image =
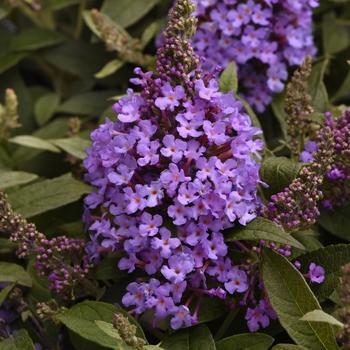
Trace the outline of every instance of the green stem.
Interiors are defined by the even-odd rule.
[[[228,313],[223,323],[215,335],[214,338],[216,341],[222,338],[225,334],[228,329],[237,315],[239,311],[239,308],[235,308],[235,309]]]

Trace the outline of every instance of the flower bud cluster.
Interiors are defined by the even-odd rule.
[[[325,178],[325,174],[330,171],[333,160],[335,143],[334,134],[331,128],[327,126],[319,131],[317,137],[318,148],[311,163],[303,167],[296,179],[286,188],[281,192],[276,194],[271,197],[271,201],[262,209],[262,214],[267,218],[275,222],[280,225],[288,231],[305,229],[314,224],[319,214],[319,203],[323,197],[323,186]]]

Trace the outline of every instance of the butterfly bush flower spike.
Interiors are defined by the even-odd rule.
[[[196,19],[192,15],[195,9],[191,0],[178,0],[169,15],[169,23],[163,34],[163,40],[157,54],[156,73],[144,72],[138,68],[134,72],[139,76],[131,81],[140,88],[140,93],[129,90],[128,95],[117,102],[113,108],[116,113],[116,121],[108,120],[91,134],[93,144],[84,163],[87,172],[85,180],[96,188],[86,199],[88,223],[92,239],[88,247],[91,258],[98,261],[101,252],[113,251],[124,254],[117,267],[128,272],[142,271],[141,277],[129,284],[122,301],[136,316],[152,309],[155,315],[154,326],[159,321],[168,318],[173,329],[190,326],[198,321],[203,296],[226,300],[227,296],[243,298],[249,287],[250,273],[245,266],[235,265],[230,259],[222,231],[233,226],[238,222],[244,225],[256,217],[260,201],[257,195],[257,187],[260,182],[259,173],[259,163],[255,160],[263,146],[261,139],[256,137],[262,132],[253,126],[241,103],[230,93],[220,93],[214,74],[203,72],[200,62],[191,45],[190,39],[195,30]]]

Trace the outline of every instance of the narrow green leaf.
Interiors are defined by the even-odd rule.
[[[286,157],[269,157],[263,161],[260,171],[261,179],[270,186],[264,191],[270,196],[277,193],[281,191],[291,183],[296,177],[301,169],[302,164],[294,162]]]
[[[231,92],[236,93],[238,88],[237,67],[235,63],[236,62],[231,62],[222,73],[220,77],[219,84],[219,90],[222,92],[226,93]]]
[[[318,220],[319,224],[325,229],[334,235],[340,238],[345,240],[350,241],[350,205],[345,205],[345,206],[331,210],[321,210],[321,215]]]
[[[99,116],[110,104],[107,99],[112,96],[116,91],[100,91],[98,92],[90,92],[78,95],[76,95],[68,100],[64,102],[58,107],[57,112],[80,115]]]
[[[225,241],[242,240],[265,240],[278,243],[292,246],[303,250],[305,249],[301,243],[299,242],[289,234],[285,232],[282,228],[278,226],[273,222],[267,219],[258,217],[249,223],[244,227],[235,228],[225,231]]]
[[[1,189],[5,189],[20,185],[23,185],[31,182],[37,179],[38,175],[30,173],[19,171],[0,171],[0,187]]]
[[[0,74],[11,68],[16,65],[27,56],[28,56],[28,53],[24,52],[7,52],[7,53],[0,55]]]
[[[271,106],[274,114],[279,122],[284,138],[286,140],[288,136],[287,127],[286,119],[287,121],[287,115],[285,111],[285,93],[279,93],[281,94],[276,94],[273,99]]]
[[[30,277],[27,272],[26,272],[22,266],[12,263],[4,262],[0,262],[0,282],[11,282],[22,285],[27,287],[31,287],[32,286],[32,282]]]
[[[343,266],[350,262],[350,245],[346,244],[339,244],[337,245],[330,245],[326,247],[316,250],[298,257],[298,261],[307,269],[310,263],[313,262],[318,265],[321,265],[325,270],[325,280],[322,284],[312,285],[312,288],[317,297],[322,300],[330,296],[340,283],[340,271]]]
[[[308,230],[294,232],[292,235],[305,247],[306,251],[310,252],[318,249],[323,248],[323,244],[320,241],[317,233],[310,229]]]
[[[14,211],[18,212],[27,218],[55,209],[76,201],[80,199],[82,195],[91,192],[91,187],[73,178],[71,174],[67,174],[53,179],[41,181],[10,192],[8,197]]]
[[[216,349],[219,350],[268,350],[275,340],[270,336],[266,334],[258,333],[251,333],[249,334],[240,334],[229,337],[216,342]]]
[[[22,31],[16,36],[12,39],[10,49],[11,47],[11,51],[30,51],[40,49],[51,46],[56,45],[64,41],[64,37],[60,33],[41,28],[36,27],[28,29]]]
[[[116,311],[115,307],[111,304],[92,301],[85,301],[75,305],[68,310],[56,316],[55,318],[64,324],[69,329],[83,338],[102,346],[113,349],[119,349],[119,346],[123,342],[110,336],[103,331],[96,325],[96,321],[100,320],[111,324],[113,315]]]
[[[101,79],[106,77],[116,72],[126,63],[120,60],[116,59],[111,61],[110,61],[98,72],[95,75],[96,78]]]
[[[101,9],[102,12],[106,14],[112,19],[119,24],[125,28],[135,23],[139,20],[151,10],[160,0],[132,0],[134,1],[126,0],[118,0],[117,2],[114,0],[105,0]]]
[[[326,13],[323,18],[322,24],[322,28],[323,46],[325,52],[331,55],[337,54],[348,47],[350,43],[350,35],[347,26],[338,24],[334,11],[330,13]]]
[[[340,322],[332,316],[326,313],[322,310],[316,309],[304,315],[301,319],[303,321],[313,322],[320,323],[326,323],[331,325],[334,326],[342,328],[344,327],[344,324]]]
[[[60,150],[58,148],[48,141],[34,136],[28,135],[22,135],[11,138],[9,141],[19,145],[37,149],[49,151],[57,153],[60,153]]]
[[[6,299],[8,295],[11,291],[15,285],[14,282],[13,284],[9,284],[9,285],[3,288],[2,289],[0,292],[0,307]]]
[[[51,119],[55,112],[58,106],[60,101],[60,96],[56,93],[49,93],[40,97],[37,101],[34,107],[34,111],[37,123],[41,126],[45,124]]]
[[[8,338],[0,342],[0,350],[35,350],[35,348],[33,342],[30,337],[27,331],[23,329],[20,330],[16,332]]]
[[[348,72],[345,77],[342,83],[334,95],[332,96],[331,101],[332,103],[336,102],[341,99],[345,97],[349,94],[350,88],[350,72]]]
[[[67,7],[81,3],[80,2],[80,0],[47,0],[51,9],[55,11],[61,10]]]
[[[324,83],[324,78],[327,67],[329,63],[329,59],[323,59],[315,64],[312,69],[312,71],[309,80],[309,89],[312,100],[312,103],[316,111],[322,113],[327,110],[329,104],[329,100],[327,90]]]
[[[64,151],[77,158],[82,160],[86,158],[86,150],[90,145],[91,147],[91,142],[88,140],[82,139],[78,137],[61,139],[54,140],[50,140],[53,144],[60,148]]]
[[[310,311],[321,308],[317,300],[301,274],[286,258],[273,251],[268,249],[264,249],[263,254],[263,278],[270,302],[277,314],[281,324],[291,337],[297,344],[305,347],[310,350],[336,350],[338,348],[332,328],[327,324],[312,323],[301,321],[300,318]]]
[[[214,341],[212,336],[207,326],[203,324],[197,326],[181,330],[174,333],[166,337],[161,343],[161,347],[166,350],[214,350],[216,349]]]

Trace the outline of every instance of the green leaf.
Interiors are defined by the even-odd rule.
[[[166,337],[161,343],[161,347],[166,350],[214,350],[216,349],[214,341],[212,336],[207,326],[203,324],[194,327],[183,329],[172,334]]]
[[[141,41],[143,49],[144,48],[148,45],[157,34],[160,30],[160,29],[164,27],[165,24],[163,19],[160,19],[160,20],[152,22],[144,31],[142,34]]]
[[[242,240],[265,240],[278,243],[292,246],[303,250],[305,249],[301,243],[299,242],[289,234],[285,232],[282,228],[278,226],[273,222],[267,219],[258,217],[249,223],[245,226],[228,230],[225,233],[225,241]]]
[[[0,20],[1,20],[6,17],[9,13],[11,9],[9,6],[5,6],[1,5],[0,8]]]
[[[12,39],[10,47],[11,51],[30,51],[40,49],[51,46],[59,44],[64,41],[64,37],[57,32],[41,28],[35,27],[34,28],[30,28],[22,31],[16,36]]]
[[[27,56],[28,56],[28,53],[24,52],[7,52],[7,53],[0,55],[0,74],[5,72],[7,70],[18,64],[19,62]]]
[[[311,74],[309,78],[309,91],[312,99],[312,103],[316,110],[314,111],[324,113],[327,109],[329,104],[329,100],[327,90],[324,83],[324,78],[327,67],[329,63],[329,59],[323,59],[315,64],[312,69]]]
[[[16,144],[32,148],[49,151],[57,153],[60,153],[60,150],[58,148],[48,141],[39,138],[34,136],[28,135],[21,135],[11,138],[9,141]]]
[[[287,115],[285,111],[285,93],[279,93],[281,94],[276,94],[273,99],[271,106],[274,114],[279,122],[284,138],[286,140],[288,136],[287,127],[286,119],[287,121]]]
[[[60,96],[56,93],[49,93],[40,97],[37,101],[34,107],[34,111],[36,119],[37,122],[39,126],[41,126],[45,124],[51,119],[55,112],[58,106],[60,101]]]
[[[303,321],[321,323],[326,323],[332,325],[330,326],[334,326],[342,328],[344,327],[344,324],[340,322],[332,316],[326,313],[322,310],[316,309],[304,315],[301,319]]]
[[[117,0],[119,1],[111,0],[105,0],[101,9],[102,12],[106,14],[112,19],[119,24],[125,28],[135,23],[139,20],[151,10],[160,0],[131,0],[133,1],[125,0]]]
[[[64,151],[77,158],[82,160],[86,158],[86,150],[90,145],[91,147],[91,142],[88,140],[82,139],[78,137],[74,137],[72,138],[60,139],[54,140],[50,140],[54,145],[60,148]]]
[[[99,329],[101,329],[104,333],[113,338],[120,340],[122,340],[121,336],[119,334],[118,330],[113,327],[113,324],[104,321],[98,320],[95,321],[95,322]]]
[[[313,262],[317,265],[321,265],[325,270],[325,280],[322,284],[312,285],[312,288],[317,297],[322,300],[330,296],[340,283],[340,271],[343,266],[350,262],[350,245],[346,244],[340,244],[336,245],[330,245],[324,248],[319,249],[305,254],[298,257],[298,261],[307,269],[310,263]]]
[[[22,329],[17,332],[16,332],[8,338],[0,343],[0,350],[34,350],[35,348],[33,342],[29,336],[26,330]]]
[[[10,239],[0,237],[0,255],[2,254],[7,255],[5,254],[10,254],[17,248],[17,244],[14,243],[9,240]]]
[[[94,73],[106,62],[106,53],[102,48],[96,45],[86,42],[71,40],[51,49],[43,52],[42,57],[49,63],[62,71],[88,80],[92,79]]]
[[[49,6],[52,10],[56,11],[61,10],[67,7],[81,3],[80,2],[80,0],[48,0]]]
[[[301,274],[286,258],[273,251],[268,249],[264,249],[263,254],[263,280],[272,306],[277,314],[281,324],[295,342],[299,345],[304,346],[310,350],[329,350],[338,349],[332,328],[327,324],[320,324],[301,321],[300,318],[310,311],[321,308],[317,300]]]
[[[2,289],[0,292],[0,307],[6,299],[8,295],[11,291],[14,288],[15,284],[11,284],[3,288]]]
[[[340,86],[336,92],[332,97],[331,100],[333,103],[345,97],[349,94],[350,86],[350,72],[348,72],[345,77],[345,78]]]
[[[320,242],[318,238],[318,234],[314,232],[314,231],[310,229],[311,230],[307,230],[295,232],[292,235],[305,247],[306,251],[310,252],[318,249],[323,248],[323,246],[321,242]]]
[[[103,331],[96,325],[95,321],[103,321],[111,324],[113,315],[116,311],[115,307],[111,304],[92,301],[85,301],[75,305],[68,310],[56,316],[55,318],[64,324],[69,329],[83,338],[102,346],[114,349],[119,349],[118,346],[122,344],[122,342],[110,336]]]
[[[345,240],[350,241],[350,204],[342,207],[331,210],[321,210],[321,215],[318,220],[318,223],[325,229],[334,235],[340,238]]]
[[[289,185],[297,176],[301,169],[302,164],[294,162],[286,157],[269,157],[264,160],[261,166],[260,173],[262,181],[268,184],[269,188],[265,190],[268,195],[268,197],[281,191]]]
[[[4,262],[0,262],[0,282],[11,282],[22,285],[27,287],[31,287],[32,286],[32,282],[30,277],[27,272],[26,272],[22,266],[12,263]]]
[[[340,52],[348,47],[350,43],[350,37],[349,32],[347,26],[343,25],[337,23],[337,20],[334,12],[330,12],[332,13],[328,13],[323,17],[322,26],[323,47],[325,52],[331,55],[336,54]]]
[[[82,195],[91,192],[91,187],[73,178],[71,174],[67,174],[53,179],[41,181],[10,192],[9,193],[9,200],[14,210],[27,218],[55,209],[76,201],[80,199]]]
[[[82,115],[94,116],[98,116],[111,104],[107,101],[109,97],[113,96],[114,91],[101,91],[97,92],[90,92],[74,96],[59,106],[57,111],[63,113]]]
[[[278,344],[271,349],[274,350],[307,350],[306,348],[301,346],[290,344]]]
[[[237,67],[235,63],[236,62],[231,62],[222,73],[220,77],[219,84],[219,90],[224,93],[226,93],[231,92],[236,93],[238,88]]]
[[[108,62],[100,71],[95,74],[95,76],[97,79],[101,79],[113,74],[119,70],[125,63],[123,61],[116,59],[113,60]]]
[[[0,171],[0,188],[2,189],[6,189],[12,187],[29,183],[37,179],[38,175],[30,173],[19,171]]]
[[[249,334],[240,334],[229,337],[216,342],[216,349],[219,350],[268,350],[275,340],[270,336],[266,334],[256,333],[251,333]]]

